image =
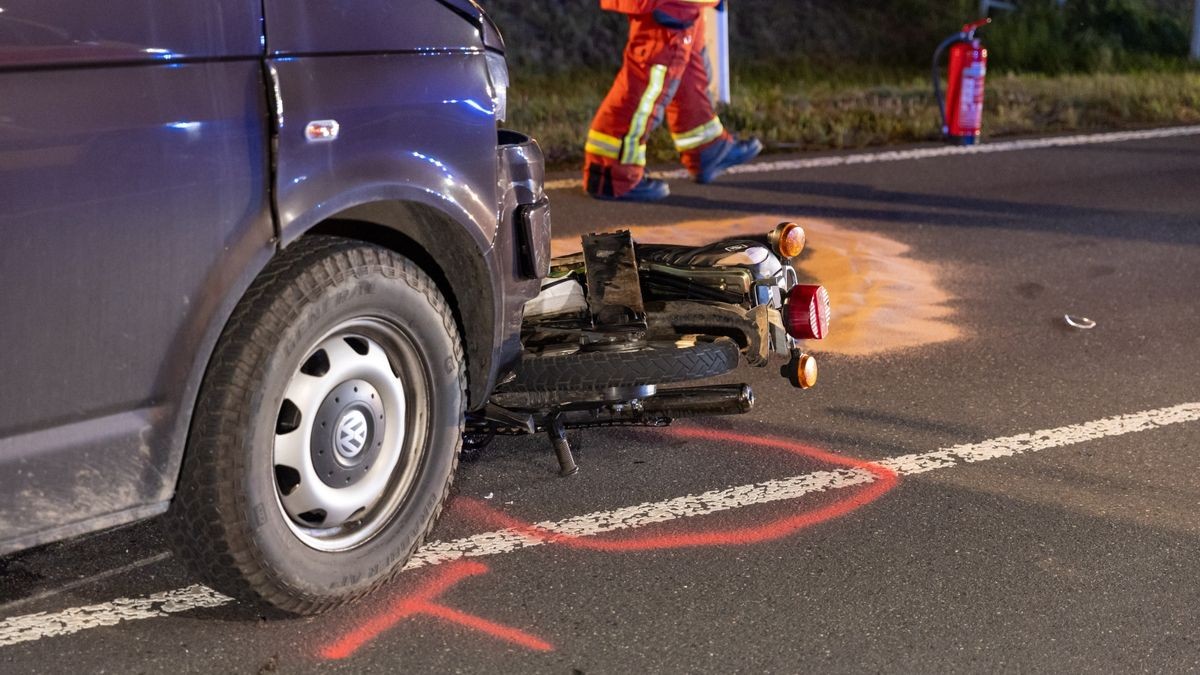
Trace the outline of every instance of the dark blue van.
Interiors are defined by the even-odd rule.
[[[395,575],[432,525],[452,480],[466,412],[484,405],[498,378],[518,358],[521,306],[536,293],[548,266],[549,223],[540,150],[529,138],[497,128],[505,115],[507,76],[501,35],[473,0],[209,0],[205,2],[6,0],[0,13],[0,398],[0,554],[168,512],[177,551],[217,590],[298,613],[316,612],[364,594]]]

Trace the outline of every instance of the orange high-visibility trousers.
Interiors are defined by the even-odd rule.
[[[683,164],[693,175],[700,170],[700,152],[716,141],[729,138],[714,110],[708,91],[709,75],[705,47],[705,28],[702,12],[697,8],[694,13],[695,21],[685,27],[673,28],[662,25],[650,14],[630,15],[630,30],[622,67],[592,122],[585,145],[584,190],[594,195],[619,197],[637,185],[644,175],[647,136],[661,121],[664,114]]]

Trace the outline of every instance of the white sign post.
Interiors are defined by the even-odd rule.
[[[1200,0],[1196,0],[1193,15],[1193,26],[1192,30],[1190,56],[1194,60],[1200,60]]]
[[[724,3],[716,13],[718,26],[717,35],[717,47],[719,55],[718,80],[718,101],[727,104],[731,102],[730,71],[730,51],[728,9],[728,3]],[[1196,1],[1200,8],[1200,0]]]
[[[730,46],[729,41],[728,2],[724,2],[719,10],[712,8],[706,9],[706,40],[710,69],[710,94],[716,102],[727,104],[731,102],[730,71]]]

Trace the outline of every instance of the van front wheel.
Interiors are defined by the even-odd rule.
[[[317,613],[360,597],[395,577],[432,527],[449,491],[461,446],[466,395],[463,351],[453,315],[433,281],[411,261],[387,249],[334,237],[310,237],[289,246],[258,278],[236,310],[219,342],[201,390],[172,514],[171,537],[179,554],[207,583],[229,596],[263,603],[292,614]]]

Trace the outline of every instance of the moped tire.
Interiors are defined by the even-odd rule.
[[[700,342],[682,347],[666,342],[652,342],[643,347],[628,351],[579,351],[563,354],[540,355],[526,354],[514,370],[515,378],[503,388],[504,393],[597,390],[618,387],[631,387],[675,383],[718,376],[736,368],[740,351],[735,342],[727,338],[718,338],[710,342]]]

